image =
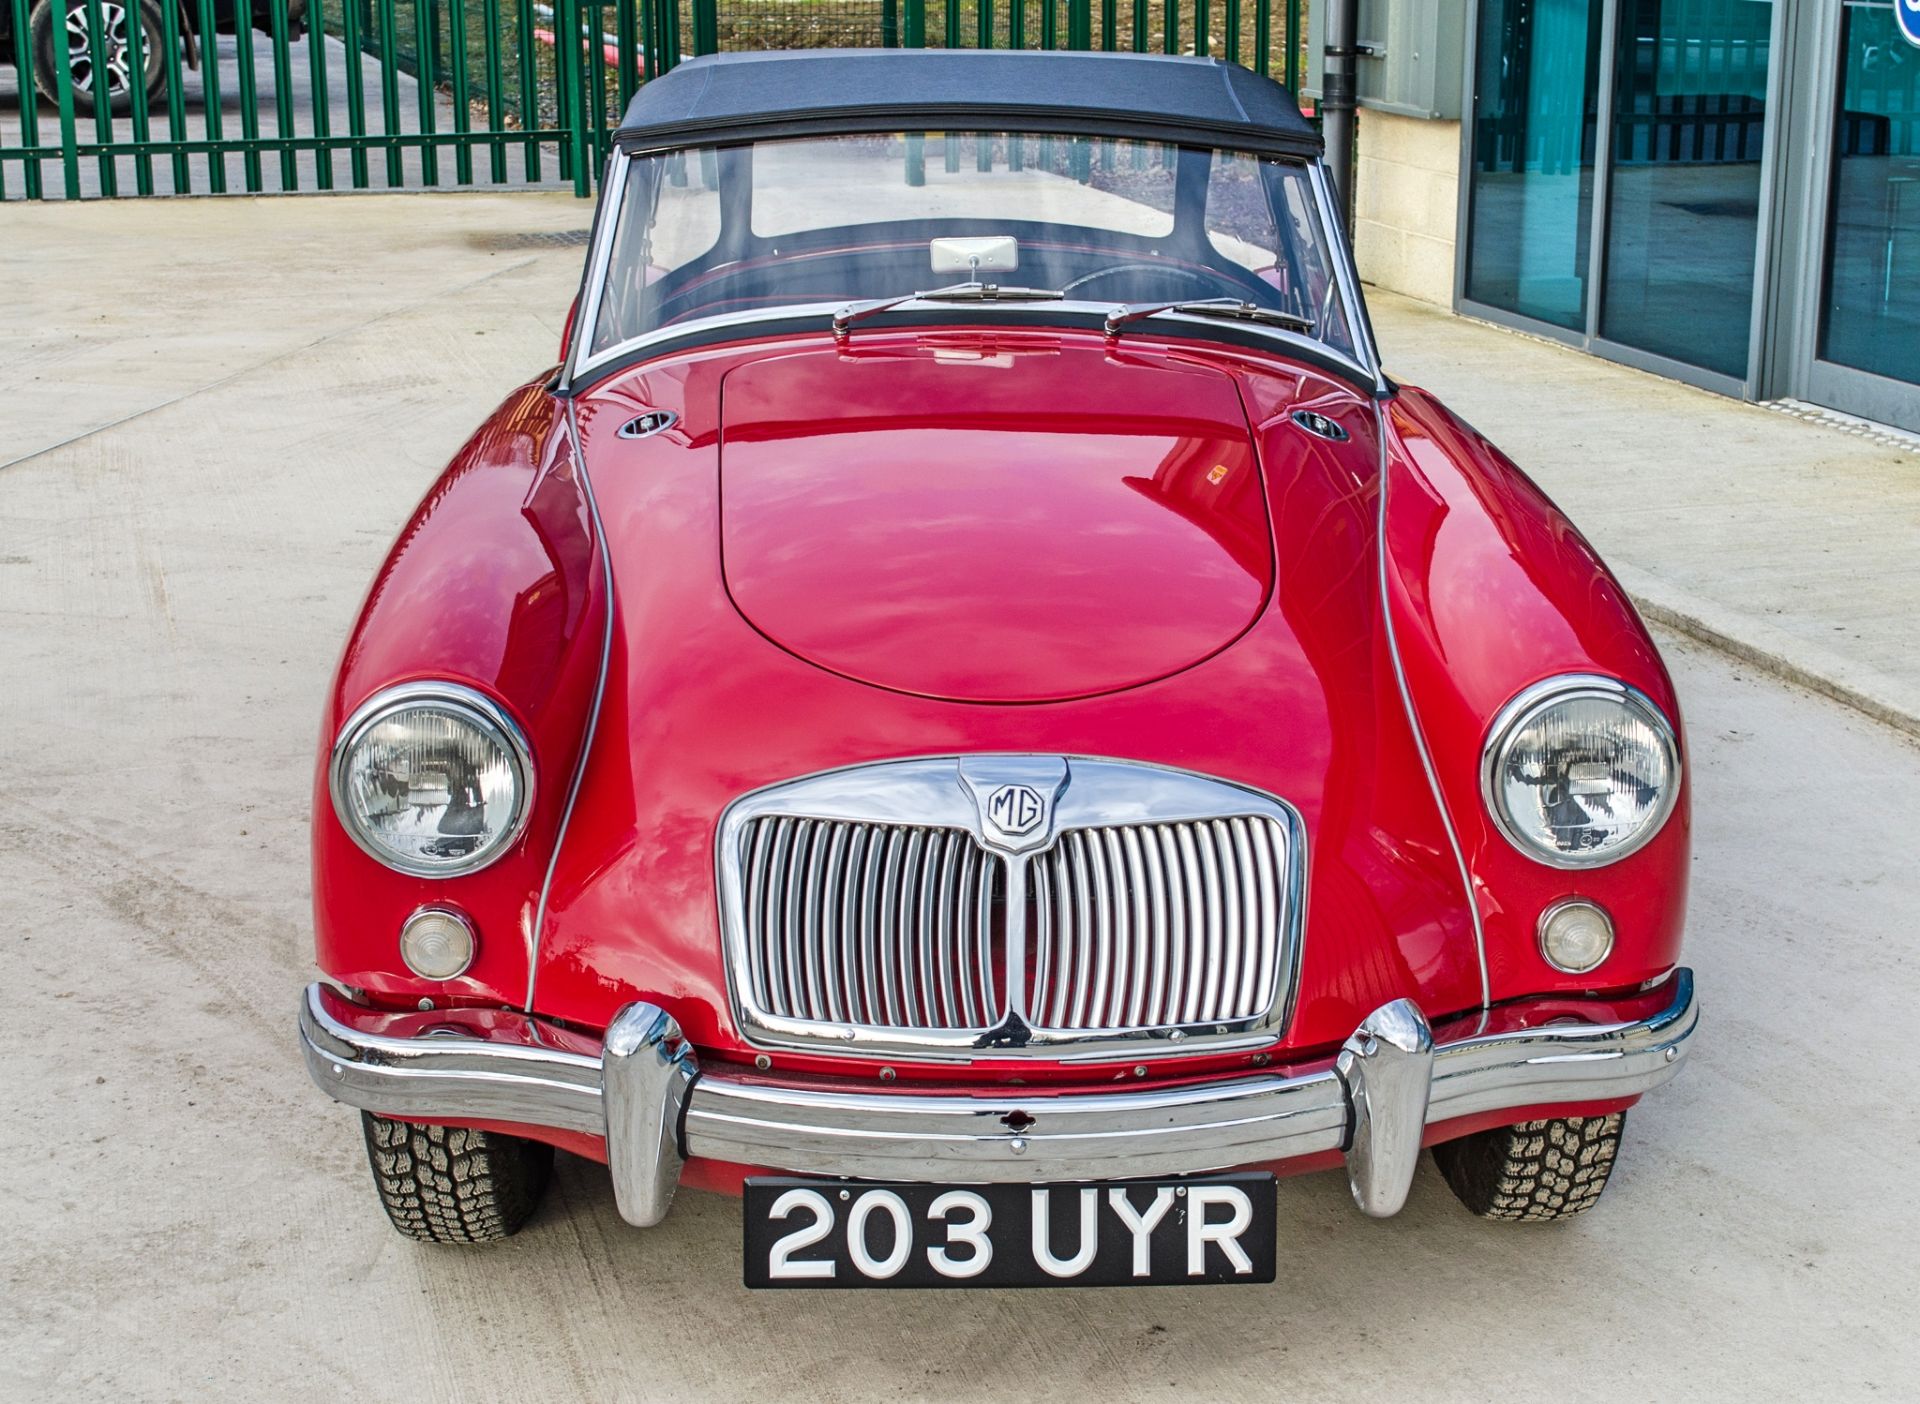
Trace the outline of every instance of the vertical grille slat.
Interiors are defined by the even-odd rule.
[[[1225,811],[1187,819],[1066,827],[1042,850],[1009,859],[985,848],[971,831],[947,823],[864,821],[781,812],[757,816],[735,831],[731,881],[745,967],[734,973],[754,1009],[799,1025],[820,1024],[822,1041],[844,1038],[846,1026],[876,1030],[985,1032],[1014,1012],[1041,1036],[1186,1028],[1198,1040],[1265,1015],[1280,1005],[1291,959],[1292,835],[1278,817]],[[1011,1011],[1007,991],[1015,952],[1024,963],[1025,1008]],[[1024,907],[1008,912],[1009,863],[1025,863]]]
[[[1161,1013],[1165,1022],[1176,1023],[1184,1019],[1184,994],[1188,963],[1188,904],[1184,890],[1184,874],[1175,836],[1167,826],[1156,826],[1154,832],[1163,870],[1169,912],[1168,933],[1169,968],[1165,1001]]]
[[[1116,906],[1105,848],[1100,836],[1086,831],[1076,836],[1080,840],[1081,860],[1091,870],[1094,892],[1094,982],[1090,1001],[1092,1021],[1104,1026],[1112,1022],[1108,1006],[1117,943],[1114,916]]]
[[[893,836],[891,831],[869,832],[867,848],[867,859],[862,886],[860,938],[860,985],[862,1000],[860,1020],[863,1024],[877,1025],[884,1021],[878,987],[880,936],[879,925],[880,895],[886,858],[885,851]]]
[[[1141,1019],[1158,1023],[1167,1023],[1167,998],[1172,932],[1165,877],[1157,831],[1148,827],[1139,842],[1143,853],[1142,865],[1148,891],[1149,911],[1148,921],[1153,943],[1150,985]]]
[[[1255,977],[1260,964],[1265,930],[1259,898],[1257,868],[1248,834],[1249,822],[1241,817],[1229,821],[1235,871],[1242,888],[1241,904],[1243,953],[1233,1008],[1234,1012],[1242,1016],[1252,1013],[1256,987]]]
[[[904,1025],[918,1027],[931,1026],[919,1007],[919,983],[916,973],[920,885],[922,878],[922,861],[925,853],[926,831],[916,828],[910,830],[903,859],[900,886],[900,907],[897,924],[897,966],[899,974],[900,1000]]]
[[[770,996],[785,1003],[789,1000],[780,935],[783,924],[780,919],[784,891],[790,871],[788,860],[792,835],[792,821],[783,819],[776,822],[769,862],[769,874],[765,892],[763,939],[767,969],[766,978]]]
[[[982,860],[973,908],[978,918],[977,936],[978,958],[972,968],[979,982],[981,1018],[984,1023],[996,1023],[1002,1011],[993,961],[991,930],[996,890],[1000,872],[998,861]]]
[[[955,917],[959,904],[956,899],[957,852],[959,844],[965,840],[948,830],[943,841],[935,909],[936,930],[931,941],[937,954],[937,972],[931,977],[939,994],[941,1023],[951,1028],[960,1024],[960,1009],[956,1000],[955,971]]]
[[[957,980],[961,1001],[962,1024],[966,1027],[978,1027],[985,1021],[977,997],[977,985],[966,973],[975,969],[981,960],[981,944],[976,937],[981,924],[980,913],[973,903],[961,901],[959,915],[959,973]],[[974,890],[980,859],[978,851],[969,843],[963,854],[958,889],[960,893],[970,893]]]
[[[817,1020],[826,1018],[821,966],[822,934],[820,924],[820,908],[823,885],[822,869],[825,859],[820,828],[810,830],[804,885],[801,898],[802,917],[799,944],[804,971],[804,992],[809,1018]]]
[[[1140,1027],[1147,1016],[1152,933],[1144,859],[1137,829],[1129,827],[1120,832],[1119,841],[1124,854],[1130,905],[1129,935],[1133,946],[1133,965],[1128,986],[1128,999],[1123,1018],[1126,1027]]]
[[[1225,945],[1221,875],[1211,827],[1202,825],[1196,835],[1196,846],[1199,853],[1205,894],[1204,921],[1206,930],[1205,977],[1201,999],[1203,1010],[1218,1010]]]
[[[752,919],[762,910],[767,885],[770,860],[770,825],[760,824],[755,826],[748,848],[747,868],[746,907],[755,930],[763,929],[760,923]],[[752,948],[751,975],[755,999],[763,1008],[769,1005],[769,989],[767,981],[767,963],[761,950],[757,946]]]
[[[1222,921],[1224,958],[1222,963],[1219,999],[1209,1001],[1209,1008],[1230,1016],[1236,1008],[1239,970],[1243,951],[1245,933],[1241,924],[1241,869],[1234,859],[1230,822],[1216,819],[1209,827],[1220,869],[1224,902]]]
[[[858,889],[843,876],[853,833],[845,826],[833,826],[822,893],[822,947],[819,956],[824,975],[826,1017],[838,1021],[848,1018],[845,1000],[846,985],[843,981],[846,964],[844,956],[844,935],[848,925],[847,900]]]
[[[1093,916],[1093,902],[1091,880],[1086,859],[1084,833],[1070,833],[1061,842],[1069,855],[1068,866],[1073,886],[1072,922],[1073,926],[1074,963],[1079,967],[1074,983],[1073,1002],[1069,1025],[1075,1027],[1087,1027],[1088,1005],[1092,987],[1089,974],[1093,964],[1092,956],[1093,938],[1090,926]]]

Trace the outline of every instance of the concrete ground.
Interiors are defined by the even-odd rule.
[[[1746,404],[1377,291],[1368,299],[1390,373],[1436,391],[1531,474],[1594,542],[1647,614],[1920,734],[1920,515],[1920,437]]]
[[[1920,1373],[1912,1170],[1920,1143],[1910,1079],[1920,742],[1665,632],[1691,726],[1698,850],[1688,951],[1707,1007],[1699,1048],[1685,1075],[1639,1108],[1608,1199],[1583,1221],[1550,1229],[1484,1225],[1461,1213],[1429,1166],[1399,1219],[1361,1219],[1336,1175],[1289,1181],[1280,1190],[1281,1281],[1270,1287],[1122,1292],[749,1294],[739,1287],[739,1214],[732,1200],[687,1192],[658,1231],[625,1228],[600,1168],[564,1159],[555,1195],[525,1234],[491,1250],[431,1249],[395,1237],[374,1203],[354,1119],[310,1087],[292,1044],[293,998],[310,971],[306,854],[310,768],[324,681],[369,576],[409,506],[489,405],[551,357],[577,273],[585,207],[564,197],[525,195],[12,207],[0,213],[0,567],[0,986],[9,991],[0,1047],[0,1399],[702,1399],[1351,1400],[1357,1397],[1785,1400],[1911,1396]],[[1776,518],[1739,498],[1716,518],[1691,506],[1692,474],[1730,475],[1668,447],[1662,472],[1631,458],[1593,401],[1616,372],[1476,328],[1452,329],[1384,305],[1381,330],[1397,365],[1449,393],[1560,495],[1612,556],[1732,599]],[[1631,399],[1751,458],[1777,432],[1836,492],[1807,526],[1845,549],[1881,537],[1904,482],[1845,436],[1637,378]],[[159,270],[134,298],[101,298],[96,271],[142,264]],[[1795,639],[1822,598],[1813,587],[1786,595],[1776,627]],[[1867,620],[1881,584],[1871,557],[1856,582]]]

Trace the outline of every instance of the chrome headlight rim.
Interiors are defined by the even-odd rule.
[[[331,749],[328,768],[329,792],[335,818],[357,847],[382,866],[412,876],[437,879],[465,876],[485,869],[509,852],[524,832],[532,811],[534,776],[530,747],[520,726],[498,702],[472,687],[448,681],[420,680],[391,686],[373,694],[346,719]],[[515,806],[498,840],[467,858],[445,863],[421,863],[378,843],[358,824],[347,801],[347,769],[356,744],[369,730],[394,714],[424,705],[438,705],[492,736],[507,757],[515,782]]]
[[[1483,804],[1503,837],[1520,853],[1547,866],[1564,870],[1585,870],[1608,866],[1636,853],[1657,837],[1677,806],[1682,784],[1682,763],[1676,731],[1659,706],[1644,693],[1619,679],[1597,674],[1565,674],[1546,679],[1522,690],[1500,710],[1489,729],[1482,753],[1481,784]],[[1596,699],[1615,702],[1640,715],[1657,735],[1668,767],[1669,783],[1663,788],[1656,807],[1631,838],[1597,853],[1569,853],[1543,848],[1513,822],[1500,796],[1498,780],[1517,737],[1538,714],[1565,701]]]

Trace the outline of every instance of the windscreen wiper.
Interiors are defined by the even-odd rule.
[[[1104,329],[1107,336],[1116,338],[1124,326],[1131,322],[1166,312],[1257,322],[1309,334],[1315,332],[1315,323],[1310,319],[1295,313],[1264,307],[1238,298],[1222,297],[1209,299],[1153,303],[1127,304],[1116,307],[1105,318]]]
[[[845,305],[834,314],[831,326],[835,339],[843,342],[849,338],[852,326],[857,322],[913,301],[958,302],[1030,302],[1060,300],[1065,296],[1063,291],[975,282],[965,282],[931,290],[917,291],[893,297]]]

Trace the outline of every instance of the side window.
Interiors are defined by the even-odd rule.
[[[654,286],[662,278],[713,250],[720,232],[720,205],[716,167],[697,152],[635,157],[628,172],[590,352],[595,355],[674,320],[674,309],[654,296]]]

